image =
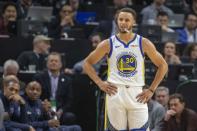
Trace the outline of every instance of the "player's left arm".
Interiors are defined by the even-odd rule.
[[[152,42],[145,38],[143,38],[142,41],[142,47],[144,52],[150,59],[154,64],[154,65],[158,67],[155,77],[149,89],[153,91],[155,91],[158,86],[164,77],[166,73],[168,70],[168,65],[162,56],[156,49]]]
[[[166,62],[162,56],[156,49],[152,42],[151,43],[148,39],[144,38],[142,40],[142,45],[143,51],[150,59],[158,68],[154,79],[148,90],[145,90],[141,93],[137,95],[137,98],[136,96],[138,102],[143,103],[147,103],[154,93],[160,82],[161,82],[165,75],[168,69],[168,66]]]

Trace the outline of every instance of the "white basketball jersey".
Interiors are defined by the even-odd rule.
[[[145,76],[144,69],[144,55],[142,49],[142,37],[139,35],[135,34],[134,38],[128,43],[126,44],[122,41],[115,35],[110,37],[110,52],[108,56],[108,78],[107,80],[112,83],[117,84],[127,85],[134,86],[144,86],[144,74]]]

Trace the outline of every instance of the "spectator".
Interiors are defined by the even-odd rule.
[[[80,127],[76,125],[70,126],[61,126],[59,120],[49,117],[50,111],[46,112],[43,108],[42,103],[43,102],[39,99],[42,91],[41,85],[38,82],[34,81],[33,81],[29,83],[28,84],[25,90],[25,92],[26,92],[24,97],[26,102],[26,112],[28,112],[27,115],[27,123],[30,123],[35,129],[40,131],[51,130],[58,130],[62,131],[66,130],[71,131],[81,131]]]
[[[106,20],[100,21],[98,26],[95,28],[93,32],[101,32],[103,35],[104,39],[105,39],[115,34],[118,30],[115,20],[116,19],[116,15],[118,12],[118,8],[117,10],[113,15],[113,19],[111,20]]]
[[[76,118],[75,114],[71,112],[72,110],[73,99],[72,88],[72,82],[70,78],[63,73],[61,71],[62,65],[61,61],[61,57],[59,53],[54,52],[50,54],[49,55],[47,61],[47,70],[36,75],[35,76],[35,80],[39,82],[40,83],[42,87],[42,91],[41,98],[43,100],[56,100],[57,104],[57,110],[59,117],[60,115],[60,120],[62,124],[74,124],[76,119]]]
[[[0,131],[4,131],[4,123],[3,125],[4,117],[4,112],[5,114],[4,106],[1,99],[0,100]]]
[[[33,43],[33,50],[31,51],[25,51],[20,54],[17,59],[17,61],[19,64],[21,70],[34,70],[39,71],[45,69],[46,62],[46,58],[49,52],[50,46],[51,48],[50,43],[51,39],[45,36],[41,35],[38,35],[34,38]]]
[[[197,59],[197,44],[190,44],[185,48],[184,53],[184,57],[181,59],[183,63],[194,63]]]
[[[192,4],[191,3],[188,9],[188,13],[191,12],[197,15],[197,0],[191,0]]]
[[[32,6],[33,2],[33,0],[18,0],[17,3],[18,11],[19,15],[18,15],[20,19],[25,19],[27,17],[27,13],[30,6]]]
[[[197,129],[197,123],[196,125],[197,120],[197,116],[196,112],[192,110],[185,107],[185,101],[182,95],[178,94],[174,94],[170,96],[169,101],[169,110],[166,112],[164,120],[165,122],[165,127],[163,131],[196,131]]]
[[[9,120],[7,120],[4,122],[6,130],[11,131],[17,131],[19,130],[24,131],[26,130],[31,131],[35,131],[35,130],[31,125],[27,124],[25,124],[26,119],[24,113],[25,115],[25,103],[24,99],[19,95],[20,86],[19,88],[19,82],[16,76],[12,75],[8,75],[10,76],[6,76],[3,81],[3,93],[1,96],[2,101],[4,105],[5,111],[7,115],[9,118]]]
[[[160,104],[156,101],[152,99],[150,99],[147,104],[148,104],[148,108],[149,118],[148,120],[149,124],[149,129],[152,131],[162,131],[164,124],[163,120],[164,118],[165,112],[165,108]],[[149,86],[147,85],[146,84],[143,88],[143,90],[148,90]]]
[[[2,17],[0,19],[0,35],[8,35],[10,36],[17,35],[16,20],[17,22],[17,8],[15,4],[15,3],[10,2],[8,3],[7,3],[3,6],[2,11]]]
[[[4,63],[3,70],[3,75],[0,79],[0,88],[2,92],[3,84],[3,78],[9,75],[13,75],[17,77],[17,75],[19,71],[19,66],[17,62],[14,60],[10,59],[8,60]],[[21,93],[23,93],[25,85],[25,83],[21,81],[19,81],[20,89]]]
[[[176,44],[172,42],[167,42],[166,44],[165,42],[164,49],[164,58],[168,64],[176,64],[174,65],[178,64],[182,64],[181,63],[179,56],[176,55]]]
[[[70,5],[64,4],[66,5],[63,5],[59,12],[58,16],[56,16],[56,18],[51,21],[51,24],[50,22],[48,29],[49,27],[49,36],[57,39],[62,38],[68,37],[67,34],[67,32],[74,28],[80,27],[79,26],[79,24],[75,21],[74,17],[74,13],[72,7]]]
[[[196,26],[197,28],[197,18],[196,14],[192,13],[190,13],[186,15],[185,18],[185,24],[184,29],[178,29],[177,31],[179,35],[178,39],[178,43],[179,42],[183,44],[192,43],[194,42],[197,42],[197,31]]]
[[[81,74],[79,73],[84,73],[83,66],[82,68],[84,60],[84,59],[76,63],[73,67],[73,69],[66,68],[65,71],[66,74],[73,74],[77,73]],[[91,45],[92,43],[92,48],[93,50],[96,49],[97,45],[103,40],[101,33],[93,33],[90,37]],[[105,59],[102,60],[96,64],[95,63],[94,67],[98,74],[99,72],[100,67],[105,61]]]
[[[142,9],[141,13],[142,17],[142,24],[154,24],[156,23],[155,19],[156,21],[156,17],[158,13],[158,12],[163,11],[167,13],[168,15],[172,15],[173,13],[173,11],[164,5],[165,0],[154,0],[152,4],[148,6],[143,9]]]
[[[169,89],[168,88],[163,86],[160,86],[156,89],[155,94],[155,100],[162,105],[163,105],[163,106],[167,111],[168,106],[169,94]]]
[[[125,7],[129,6],[128,5],[129,0],[113,0],[114,7],[117,9]]]
[[[169,17],[167,13],[163,11],[159,12],[158,12],[156,20],[158,25],[160,25],[163,32],[174,32],[174,30],[168,27]]]
[[[79,8],[80,2],[79,0],[68,0],[69,5],[72,7],[73,12],[73,16],[76,17],[77,12]]]

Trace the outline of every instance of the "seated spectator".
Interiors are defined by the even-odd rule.
[[[156,20],[158,25],[160,25],[163,32],[174,32],[174,30],[168,27],[169,17],[167,13],[166,12],[162,12],[162,11],[158,13],[157,16]]]
[[[127,7],[128,5],[129,0],[113,0],[114,7],[118,9],[119,8]]]
[[[3,122],[4,120],[4,112],[5,114],[4,106],[0,97],[0,131],[4,131],[4,129],[5,131]]]
[[[62,65],[60,53],[54,52],[50,54],[49,55],[47,61],[47,70],[35,75],[35,80],[39,82],[41,84],[42,88],[42,90],[41,99],[46,101],[55,100],[56,100],[57,104],[57,113],[59,114],[61,123],[66,125],[75,123],[76,117],[74,113],[72,113],[73,96],[72,91],[72,82],[70,78],[63,73],[61,71]]]
[[[197,129],[197,123],[196,125],[197,120],[197,116],[196,112],[192,110],[185,107],[186,104],[184,99],[182,95],[180,94],[174,94],[170,96],[169,101],[169,110],[166,112],[164,120],[165,124],[164,125],[165,127],[163,131],[182,131],[180,130],[187,131],[196,131]]]
[[[84,59],[80,61],[75,64],[72,69],[66,68],[65,71],[66,74],[71,74],[80,73],[78,74],[84,73],[83,66]],[[90,37],[91,45],[92,43],[92,48],[93,50],[96,49],[97,46],[103,39],[100,33],[93,33]],[[101,64],[102,64],[104,63],[106,59],[104,59],[102,60],[96,64],[94,66],[95,70],[99,73],[99,71]]]
[[[17,77],[17,75],[19,71],[19,66],[17,62],[14,60],[10,59],[8,60],[4,63],[3,70],[3,75],[0,79],[0,91],[2,91],[3,85],[3,81],[4,77],[8,76],[9,75],[13,75]],[[20,89],[21,92],[19,92],[23,94],[24,89],[25,85],[25,83],[21,81],[19,81]]]
[[[113,15],[113,19],[111,20],[104,20],[100,21],[98,26],[95,28],[93,32],[101,32],[103,35],[104,39],[106,39],[111,36],[116,34],[118,31],[118,29],[115,21],[116,17],[117,12],[118,14],[118,8]]]
[[[66,38],[68,37],[67,34],[68,31],[74,28],[76,28],[80,27],[78,23],[75,20],[73,14],[73,10],[71,6],[66,4],[64,5],[63,5],[59,12],[58,16],[56,16],[56,18],[52,20],[49,24],[48,31],[49,29],[49,36],[53,38],[59,39],[60,38]]]
[[[165,112],[165,108],[160,104],[156,101],[152,99],[150,99],[147,103],[148,107],[149,119],[148,118],[149,125],[149,129],[152,131],[162,131],[164,124],[163,120],[164,118]],[[143,90],[148,90],[149,86],[147,85],[146,84],[143,88]]]
[[[68,0],[69,5],[72,7],[73,12],[73,16],[76,17],[77,12],[80,6],[80,0]]]
[[[183,59],[182,57],[181,60],[183,63],[194,63],[197,59],[197,44],[190,44],[185,48],[184,53]]]
[[[183,44],[191,43],[196,42],[197,42],[197,28],[196,30],[197,24],[197,18],[196,14],[192,13],[188,13],[185,17],[185,25],[183,29],[178,29],[177,31],[179,35],[178,39],[178,43],[179,42]]]
[[[25,90],[25,94],[24,98],[26,102],[26,112],[29,112],[25,115],[27,115],[27,123],[28,123],[33,126],[36,130],[43,131],[48,130],[71,131],[81,131],[81,129],[80,127],[76,125],[68,126],[64,126],[60,125],[60,123],[58,119],[56,119],[52,118],[49,114],[50,114],[50,109],[47,111],[45,111],[42,105],[42,101],[39,99],[42,91],[41,85],[37,82],[35,81],[29,82]]]
[[[169,89],[168,88],[163,86],[159,86],[156,90],[155,93],[154,98],[155,96],[155,100],[162,105],[163,105],[163,106],[167,111],[168,107],[169,93]]]
[[[17,0],[18,15],[20,19],[25,19],[27,16],[28,10],[31,5],[32,7],[33,1],[34,0]]]
[[[26,123],[26,119],[24,113],[25,115],[25,102],[23,98],[19,95],[20,85],[19,87],[19,82],[16,76],[12,75],[8,75],[10,76],[6,76],[3,81],[3,93],[1,96],[2,101],[5,109],[6,114],[8,118],[4,123],[5,129],[9,131],[27,131],[25,130],[31,131],[35,131],[35,130],[31,125],[27,124],[24,123]]]
[[[164,5],[165,0],[153,0],[153,3],[152,4],[148,6],[143,9],[142,9],[141,13],[142,17],[142,24],[154,24],[156,23],[155,19],[156,21],[156,17],[158,13],[158,12],[162,11],[166,12],[169,16],[173,14],[173,11]]]
[[[51,39],[47,37],[42,35],[39,35],[35,37],[33,41],[33,50],[31,51],[25,51],[20,54],[17,59],[17,61],[19,65],[21,70],[33,70],[40,71],[44,69],[45,69],[46,65],[46,58],[49,52],[50,46],[51,48],[50,43]]]
[[[197,15],[197,0],[191,0],[192,3],[190,4],[187,10],[188,13],[191,12]]]
[[[17,35],[16,20],[17,22],[17,8],[15,4],[16,3],[12,3],[11,2],[7,3],[3,6],[2,11],[2,17],[0,19],[0,35],[8,35],[10,36]]]
[[[182,64],[181,63],[179,56],[176,55],[176,44],[172,42],[167,42],[166,44],[165,42],[164,49],[164,58],[168,64],[176,64],[174,65],[178,64]]]

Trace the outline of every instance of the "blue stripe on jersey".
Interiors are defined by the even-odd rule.
[[[118,38],[117,35],[115,35],[116,39],[121,43],[123,44],[125,48],[128,48],[131,43],[136,39],[137,34],[135,34],[134,38],[127,43],[127,44]]]
[[[109,59],[112,54],[113,48],[112,38],[110,38],[110,51],[108,55]]]
[[[144,57],[144,53],[142,47],[142,36],[140,36],[139,43],[140,50],[143,57]]]

